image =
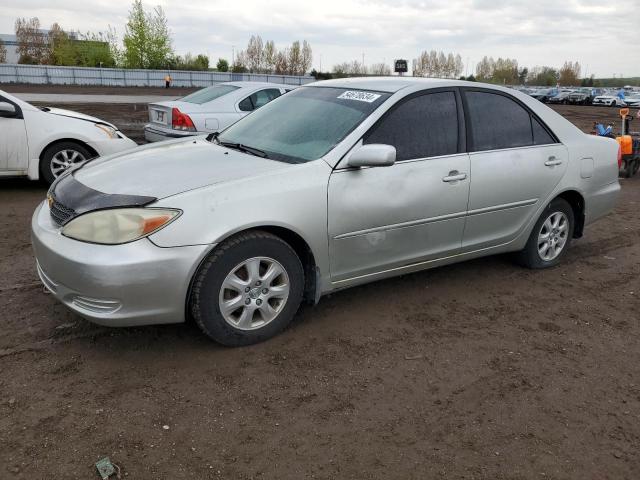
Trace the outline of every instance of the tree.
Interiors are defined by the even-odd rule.
[[[221,72],[227,72],[229,69],[229,64],[227,60],[220,57],[216,65],[216,70],[220,71]]]
[[[287,74],[289,70],[289,51],[287,47],[285,50],[280,51],[276,53],[275,59],[274,70],[276,74]]]
[[[267,73],[271,73],[274,71],[276,62],[277,51],[273,40],[265,42],[262,54],[263,54],[262,64],[265,72]]]
[[[47,59],[47,63],[53,65],[73,66],[77,64],[77,53],[74,45],[66,32],[65,33],[58,23],[53,23],[48,34],[49,50],[49,58]]]
[[[524,67],[518,71],[518,80],[521,85],[525,84],[527,79],[528,73],[529,72],[527,67]]]
[[[580,78],[581,68],[579,62],[565,61],[563,67],[559,71],[559,83],[564,86],[576,86],[578,83]]]
[[[127,68],[162,68],[168,64],[173,54],[170,32],[168,28],[166,17],[161,7],[157,7],[151,12],[145,12],[143,5],[141,0],[134,0],[130,11],[123,41],[124,45],[124,63]]]
[[[555,86],[558,81],[559,75],[557,70],[551,67],[545,66],[538,66],[531,69],[528,76],[527,80],[531,85],[540,86]]]
[[[7,51],[2,40],[0,40],[0,63],[6,63],[6,59]]]
[[[491,58],[486,56],[476,65],[476,78],[481,81],[489,81],[493,78],[493,74],[495,69],[495,62],[492,56]]]
[[[288,58],[287,62],[288,66],[288,75],[299,75],[301,70],[302,62],[300,42],[298,41],[294,41],[291,46],[288,50]]]
[[[17,39],[17,53],[19,58],[18,63],[27,64],[44,64],[50,56],[49,48],[45,40],[45,35],[40,30],[40,23],[38,17],[34,17],[28,20],[23,18],[18,18],[15,23],[15,32]]]
[[[372,75],[386,76],[391,75],[391,71],[390,66],[384,63],[377,63],[370,66],[369,70]]]
[[[116,60],[113,55],[110,47],[109,34],[88,32],[84,34],[79,34],[79,42],[72,41],[75,47],[77,54],[77,64],[81,66],[98,67],[105,67],[110,68],[116,66]]]
[[[259,35],[256,36],[252,35],[247,46],[246,52],[247,64],[246,66],[251,73],[258,73],[262,70],[263,62],[263,51],[264,47],[262,39]]]
[[[311,47],[309,43],[305,40],[303,40],[301,56],[300,63],[300,69],[299,74],[303,75],[308,72],[311,67],[313,56]]]
[[[247,55],[245,51],[239,51],[235,57],[233,65],[231,67],[231,71],[234,73],[244,73],[248,71],[247,65],[248,63]]]

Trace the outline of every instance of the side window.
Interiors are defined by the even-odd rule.
[[[245,111],[251,111],[261,107],[268,103],[272,100],[276,98],[281,95],[280,90],[278,89],[265,89],[257,92],[246,98],[239,103],[240,110]]]
[[[556,141],[540,123],[537,119],[532,116],[531,119],[533,131],[533,141],[534,145],[546,145],[558,143]]]
[[[388,114],[368,132],[364,139],[365,144],[381,143],[395,146],[398,161],[412,159],[417,159],[458,153],[458,122],[456,101],[454,92],[440,92],[420,95],[402,103]]]
[[[466,96],[473,140],[473,150],[478,151],[530,146],[533,144],[532,119],[528,111],[513,100],[503,95],[484,92],[466,91]]]
[[[239,105],[239,109],[242,111],[251,111],[254,109],[254,105],[252,99],[253,95],[248,97],[247,97],[240,102]]]

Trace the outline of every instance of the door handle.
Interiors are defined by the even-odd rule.
[[[546,162],[545,161],[545,166],[549,166],[550,167],[562,164],[562,161],[558,159],[554,156],[550,156]]]
[[[467,174],[463,172],[463,173],[458,172],[457,170],[454,170],[449,172],[448,176],[443,177],[442,181],[445,182],[454,182],[466,179],[467,178]]]

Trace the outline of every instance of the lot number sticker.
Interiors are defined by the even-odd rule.
[[[336,98],[343,99],[361,101],[371,103],[378,99],[381,95],[368,92],[358,91],[346,91]]]

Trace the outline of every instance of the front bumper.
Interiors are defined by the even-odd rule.
[[[104,156],[129,150],[138,147],[137,143],[125,136],[121,138],[116,138],[89,142],[91,147],[101,156]]]
[[[145,135],[145,139],[150,142],[154,142],[167,140],[180,138],[184,138],[193,136],[202,135],[202,132],[182,132],[177,130],[169,129],[165,129],[161,127],[154,125],[150,124],[146,124],[144,128]]]
[[[185,309],[190,281],[197,267],[211,247],[206,245],[169,248],[158,247],[146,238],[123,245],[100,245],[81,242],[62,236],[60,229],[51,219],[48,206],[44,201],[36,210],[32,219],[32,242],[36,258],[38,273],[46,288],[60,301],[79,315],[95,323],[108,326],[129,326],[183,322],[185,318]]]

